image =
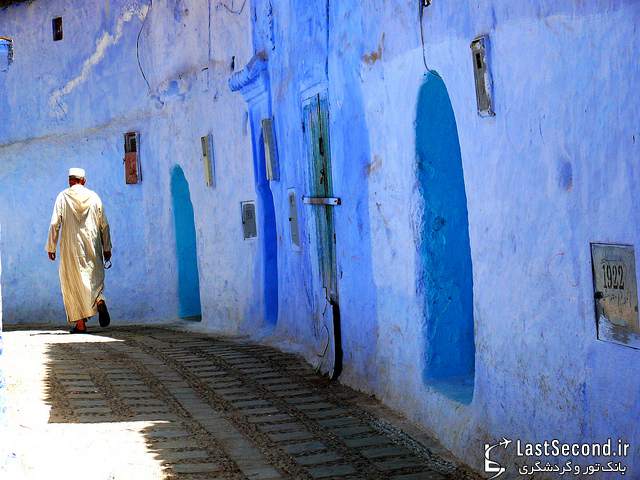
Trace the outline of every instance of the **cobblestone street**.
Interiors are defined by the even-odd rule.
[[[371,399],[341,385],[328,382],[297,357],[263,346],[160,328],[116,328],[96,335],[71,335],[59,330],[15,330],[4,333],[9,419],[10,478],[154,479],[158,478],[211,479],[390,479],[399,480],[473,478],[449,460],[447,453],[422,433],[409,434],[398,427],[403,421]]]

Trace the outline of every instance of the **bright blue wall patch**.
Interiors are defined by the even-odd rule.
[[[260,205],[263,217],[263,233],[262,244],[264,259],[264,282],[265,318],[266,322],[273,325],[277,323],[278,311],[278,281],[276,217],[273,196],[266,174],[264,143],[261,132],[257,147],[260,154],[255,158],[259,161],[253,164],[256,172],[256,189],[260,199]],[[259,125],[254,125],[256,133],[262,131]]]
[[[196,233],[193,207],[190,196],[189,187],[183,171],[179,166],[174,166],[171,175],[171,188],[173,212],[175,229],[178,273],[179,316],[183,318],[201,315],[201,308],[199,288],[199,279],[197,259]]]
[[[424,377],[426,381],[450,396],[462,401],[470,401],[472,395],[475,357],[473,307],[472,267],[469,238],[467,205],[459,141],[454,113],[444,82],[436,72],[428,72],[419,93],[416,121],[416,140],[417,174],[420,193],[424,201],[424,211],[421,228],[420,259],[419,273],[421,286],[425,296],[425,321],[424,330],[426,338]]]

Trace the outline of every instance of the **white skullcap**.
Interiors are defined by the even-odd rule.
[[[81,168],[70,168],[69,171],[69,177],[81,178],[85,178],[85,170]]]

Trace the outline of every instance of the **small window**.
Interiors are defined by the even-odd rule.
[[[125,153],[130,153],[137,152],[137,133],[135,132],[127,132],[125,135]]]
[[[57,17],[52,20],[53,38],[54,41],[59,41],[63,39],[63,30],[62,17]]]
[[[475,55],[476,63],[476,67],[479,71],[480,70],[483,68],[482,58],[480,53],[476,53]]]
[[[142,179],[140,165],[140,159],[138,154],[139,140],[139,134],[136,132],[128,132],[124,134],[124,154],[125,178],[126,184],[135,184],[140,183]]]
[[[257,237],[256,211],[255,204],[253,201],[241,202],[242,225],[243,229],[243,236],[245,240]]]
[[[6,37],[0,37],[0,72],[7,71],[9,67],[13,61],[13,42],[10,38]]]

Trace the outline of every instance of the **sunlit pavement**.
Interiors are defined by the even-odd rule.
[[[159,479],[163,478],[252,479],[418,479],[475,478],[454,464],[437,443],[370,399],[343,386],[328,382],[297,358],[268,347],[168,329],[152,328],[119,328],[86,335],[71,335],[62,330],[13,330],[4,333],[4,370],[7,384],[8,430],[0,436],[0,452],[6,452],[6,463],[0,470],[2,479]]]

